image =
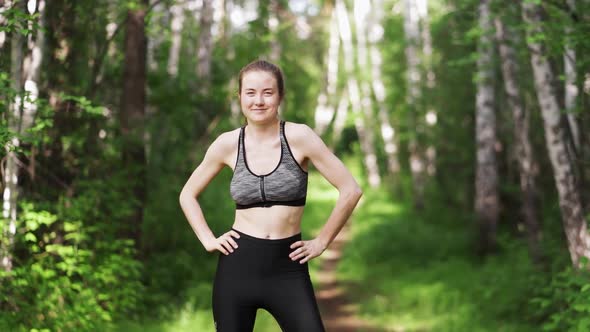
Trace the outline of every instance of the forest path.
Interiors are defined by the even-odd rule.
[[[343,249],[346,243],[350,238],[348,222],[329,246],[319,258],[321,260],[316,289],[316,296],[324,324],[327,332],[383,332],[387,330],[373,326],[367,322],[358,317],[357,312],[358,308],[351,297],[347,292],[350,286],[341,281],[337,280],[336,271]]]

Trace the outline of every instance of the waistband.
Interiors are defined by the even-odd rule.
[[[301,239],[302,237],[302,233],[300,232],[296,234],[286,238],[274,239],[268,239],[256,237],[249,235],[238,230],[232,227],[231,229],[236,232],[240,234],[240,238],[243,238],[249,240],[258,244],[290,244]]]

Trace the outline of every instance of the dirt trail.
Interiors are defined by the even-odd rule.
[[[317,282],[315,286],[316,296],[324,324],[326,328],[327,332],[383,332],[387,330],[372,326],[368,323],[360,319],[357,315],[357,306],[347,293],[348,286],[337,280],[335,272],[342,253],[342,250],[349,238],[349,227],[347,223],[328,248],[319,258],[321,261]]]

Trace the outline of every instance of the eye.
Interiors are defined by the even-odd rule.
[[[268,91],[264,93],[266,94],[264,95],[268,96],[272,96],[273,93],[269,91]]]

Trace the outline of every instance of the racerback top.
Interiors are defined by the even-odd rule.
[[[238,144],[238,152],[233,174],[230,185],[230,193],[236,204],[236,209],[245,209],[255,207],[269,207],[275,205],[300,206],[305,205],[306,200],[308,173],[302,169],[294,157],[292,153],[284,133],[285,122],[281,119],[280,124],[281,155],[277,165],[270,173],[263,175],[259,175],[255,174],[249,169],[246,157],[245,143],[245,126],[241,126]]]

